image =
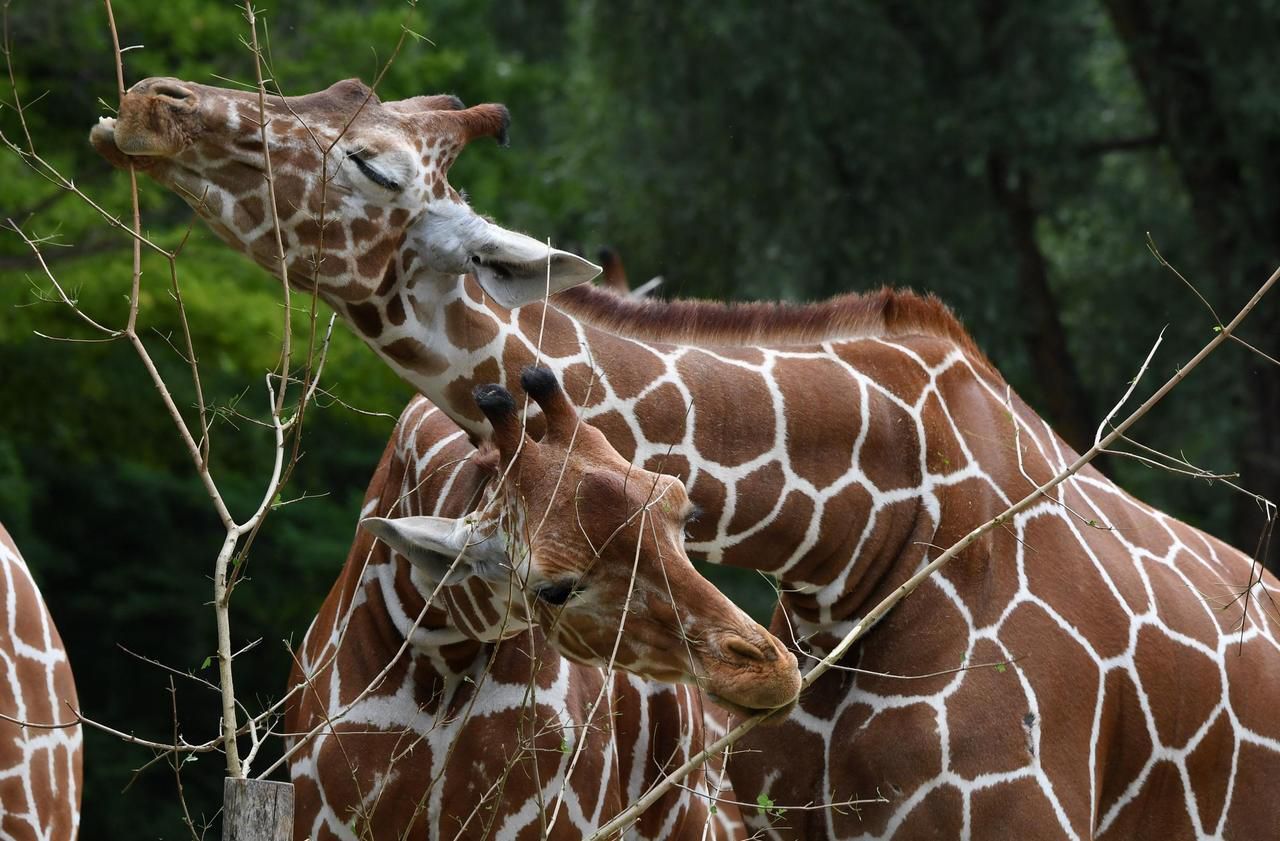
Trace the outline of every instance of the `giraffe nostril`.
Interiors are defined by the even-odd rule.
[[[727,637],[723,645],[726,651],[745,659],[760,661],[770,659],[762,648],[749,642],[745,639],[736,635]]]
[[[194,92],[180,85],[170,82],[162,82],[155,85],[149,92],[154,96],[170,100],[179,104],[188,105],[194,102],[195,98]]]

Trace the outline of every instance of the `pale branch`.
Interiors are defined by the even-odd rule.
[[[1008,522],[1081,470],[1144,416],[1223,343],[1254,309],[1280,278],[1279,267],[1259,288],[1233,319],[1143,403],[1069,466],[999,514],[975,528],[911,577],[858,621],[835,647],[802,678],[801,693],[841,660],[853,645],[887,613],[941,567],[958,555],[989,531]],[[744,720],[722,737],[678,768],[590,836],[588,841],[602,841],[619,835],[670,788],[712,757],[721,753],[777,711],[773,710],[757,714]]]

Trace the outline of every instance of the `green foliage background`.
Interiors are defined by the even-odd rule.
[[[643,2],[426,2],[414,10],[401,4],[280,0],[264,7],[275,79],[287,93],[309,92],[348,75],[372,79],[407,25],[415,31],[378,91],[385,98],[454,91],[468,102],[504,101],[514,113],[511,149],[469,149],[451,176],[481,210],[507,225],[584,249],[616,245],[636,281],[662,273],[668,294],[809,299],[888,283],[936,292],[953,305],[1015,387],[1071,438],[1081,440],[1119,395],[1161,327],[1169,327],[1151,379],[1165,376],[1209,335],[1214,323],[1189,290],[1155,263],[1144,244],[1147,232],[1223,314],[1232,312],[1280,260],[1280,102],[1272,52],[1280,39],[1280,2],[1216,4],[1146,0],[925,3],[676,4]],[[69,646],[86,714],[124,730],[163,740],[173,732],[167,674],[122,650],[196,672],[215,644],[208,575],[222,533],[145,373],[126,344],[61,343],[37,336],[87,337],[66,308],[47,302],[49,286],[18,236],[0,234],[0,516],[23,547]],[[309,420],[302,460],[284,498],[257,542],[235,608],[235,642],[264,641],[237,663],[242,697],[263,702],[280,696],[289,662],[285,641],[299,639],[345,557],[361,495],[408,390],[340,327],[327,366],[333,398]],[[102,6],[68,0],[17,0],[7,8],[14,74],[37,149],[112,213],[128,214],[127,180],[89,152],[86,132],[116,97],[112,55]],[[1243,484],[1278,499],[1280,379],[1271,364],[1232,347],[1140,427],[1141,440],[1216,470],[1243,472]],[[261,414],[264,375],[277,356],[282,319],[274,284],[196,225],[178,266],[209,402]],[[123,322],[132,259],[128,240],[8,153],[0,154],[0,215],[46,241],[51,270],[93,316],[113,326]],[[170,0],[116,6],[129,76],[170,75],[201,82],[253,78],[242,11],[227,1]],[[133,778],[147,753],[91,732],[87,737],[84,838],[175,838],[183,835],[172,777],[161,764]],[[1115,461],[1108,468],[1134,493],[1249,548],[1263,525],[1256,506],[1226,490]],[[238,515],[253,509],[262,493],[270,441],[261,429],[223,414],[214,430],[215,471]],[[195,402],[184,364],[163,343],[179,329],[165,262],[145,257],[142,327],[183,407]],[[165,193],[143,184],[147,233],[170,247],[186,235],[191,214]],[[186,680],[178,680],[179,727],[193,741],[216,731],[216,696]],[[208,756],[186,767],[187,796],[198,818],[215,812],[222,767]],[[1278,357],[1277,303],[1269,302],[1245,331],[1251,343]],[[748,581],[726,577],[724,586],[759,612],[768,610]],[[24,137],[14,109],[2,109],[0,126],[11,141]]]

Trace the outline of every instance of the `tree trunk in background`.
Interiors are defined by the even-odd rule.
[[[1060,435],[1078,452],[1085,452],[1092,444],[1098,419],[1093,410],[1092,401],[1080,378],[1076,364],[1069,350],[1056,299],[1049,284],[1047,263],[1035,236],[1037,212],[1030,198],[1029,178],[1023,172],[1011,170],[1005,157],[999,153],[988,155],[987,170],[992,194],[1005,213],[1016,258],[1019,295],[1024,306],[1025,322],[1019,326],[1040,385],[1044,410]]]
[[[1202,45],[1215,34],[1198,28],[1182,3],[1145,0],[1104,0],[1107,9],[1144,96],[1187,189],[1213,276],[1204,279],[1209,299],[1217,298],[1225,310],[1234,306],[1261,283],[1280,261],[1276,243],[1280,233],[1280,203],[1272,196],[1275,184],[1264,176],[1275,171],[1276,161],[1244,161],[1232,140],[1232,130],[1222,98],[1232,91],[1215,91],[1209,60]],[[1280,462],[1273,455],[1280,446],[1280,368],[1255,356],[1243,362],[1243,388],[1252,411],[1251,421],[1233,443],[1242,486],[1280,503]],[[1264,303],[1245,326],[1243,335],[1273,357],[1280,353],[1280,307],[1273,301]],[[1248,551],[1256,545],[1265,521],[1256,502],[1241,495],[1234,502],[1230,540]],[[1255,9],[1244,16],[1261,22],[1265,13]],[[1229,290],[1230,300],[1213,294],[1214,288]],[[1256,134],[1266,129],[1252,124],[1241,129]],[[1265,177],[1245,178],[1250,168]],[[1275,150],[1280,137],[1262,147]]]

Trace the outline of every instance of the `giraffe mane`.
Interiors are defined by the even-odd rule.
[[[815,303],[767,302],[724,302],[694,299],[625,298],[591,285],[581,285],[560,292],[551,299],[555,307],[595,327],[627,338],[705,346],[798,345],[866,337],[934,336],[954,342],[985,367],[995,369],[954,314],[937,296],[886,287],[868,293],[849,293]]]

